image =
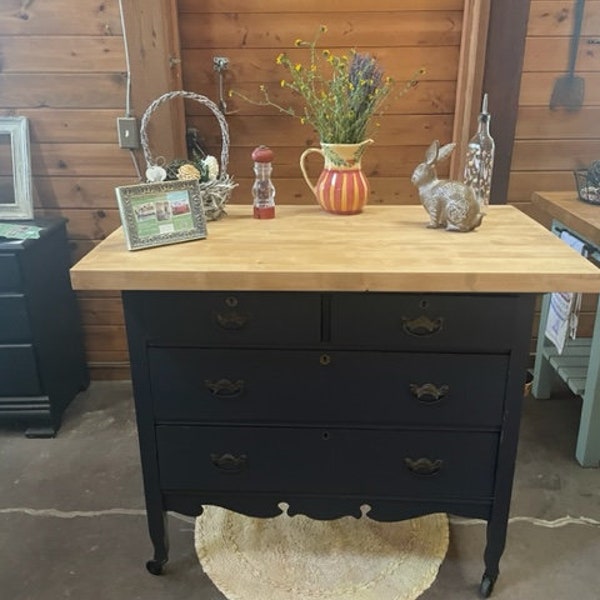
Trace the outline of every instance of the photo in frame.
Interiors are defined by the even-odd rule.
[[[33,218],[33,203],[29,127],[27,117],[15,116],[17,117],[0,117],[0,220],[29,220]]]
[[[206,223],[199,184],[196,180],[179,180],[121,186],[116,188],[116,196],[128,250],[135,250],[206,238]]]

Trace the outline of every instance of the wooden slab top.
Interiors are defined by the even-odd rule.
[[[542,226],[513,206],[488,206],[482,226],[473,232],[461,233],[426,228],[428,217],[422,206],[367,206],[361,215],[339,216],[326,213],[316,206],[277,206],[277,217],[271,220],[252,219],[250,206],[228,206],[228,215],[219,221],[208,222],[208,239],[134,251],[127,251],[122,229],[115,231],[71,269],[73,288],[80,290],[209,290],[308,291],[490,292],[600,291],[600,271]]]
[[[532,203],[547,213],[553,218],[561,222],[600,247],[600,205],[589,204],[579,200],[575,192],[535,192],[532,196]]]

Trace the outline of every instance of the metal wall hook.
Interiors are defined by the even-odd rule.
[[[224,87],[224,72],[229,68],[229,60],[227,57],[219,56],[215,56],[213,59],[213,68],[218,74],[218,103],[219,108],[224,115],[233,114],[238,111],[229,112],[227,108],[227,104],[225,100]]]

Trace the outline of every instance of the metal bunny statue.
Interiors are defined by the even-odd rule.
[[[447,144],[440,148],[439,141],[435,140],[426,151],[425,161],[416,167],[411,178],[412,183],[417,187],[421,201],[430,218],[428,227],[433,228],[445,227],[449,231],[469,232],[480,225],[484,216],[472,188],[458,181],[438,179],[436,171],[436,162],[448,159],[455,147],[455,143]]]

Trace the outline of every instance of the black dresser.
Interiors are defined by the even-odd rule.
[[[217,504],[248,515],[266,517],[280,514],[279,502],[287,502],[290,515],[301,513],[321,520],[361,514],[360,505],[370,505],[369,517],[381,521],[399,520],[439,511],[489,520],[482,594],[491,592],[504,546],[534,295],[351,293],[258,293],[233,292],[124,292],[150,529],[156,556],[147,566],[152,573],[160,573],[167,558],[165,510],[197,516],[205,504]]]
[[[20,222],[41,227],[39,239],[17,240],[0,239],[0,423],[24,424],[26,437],[52,437],[58,431],[65,408],[78,392],[86,388],[89,382],[77,303],[69,278],[69,252],[64,219]]]

